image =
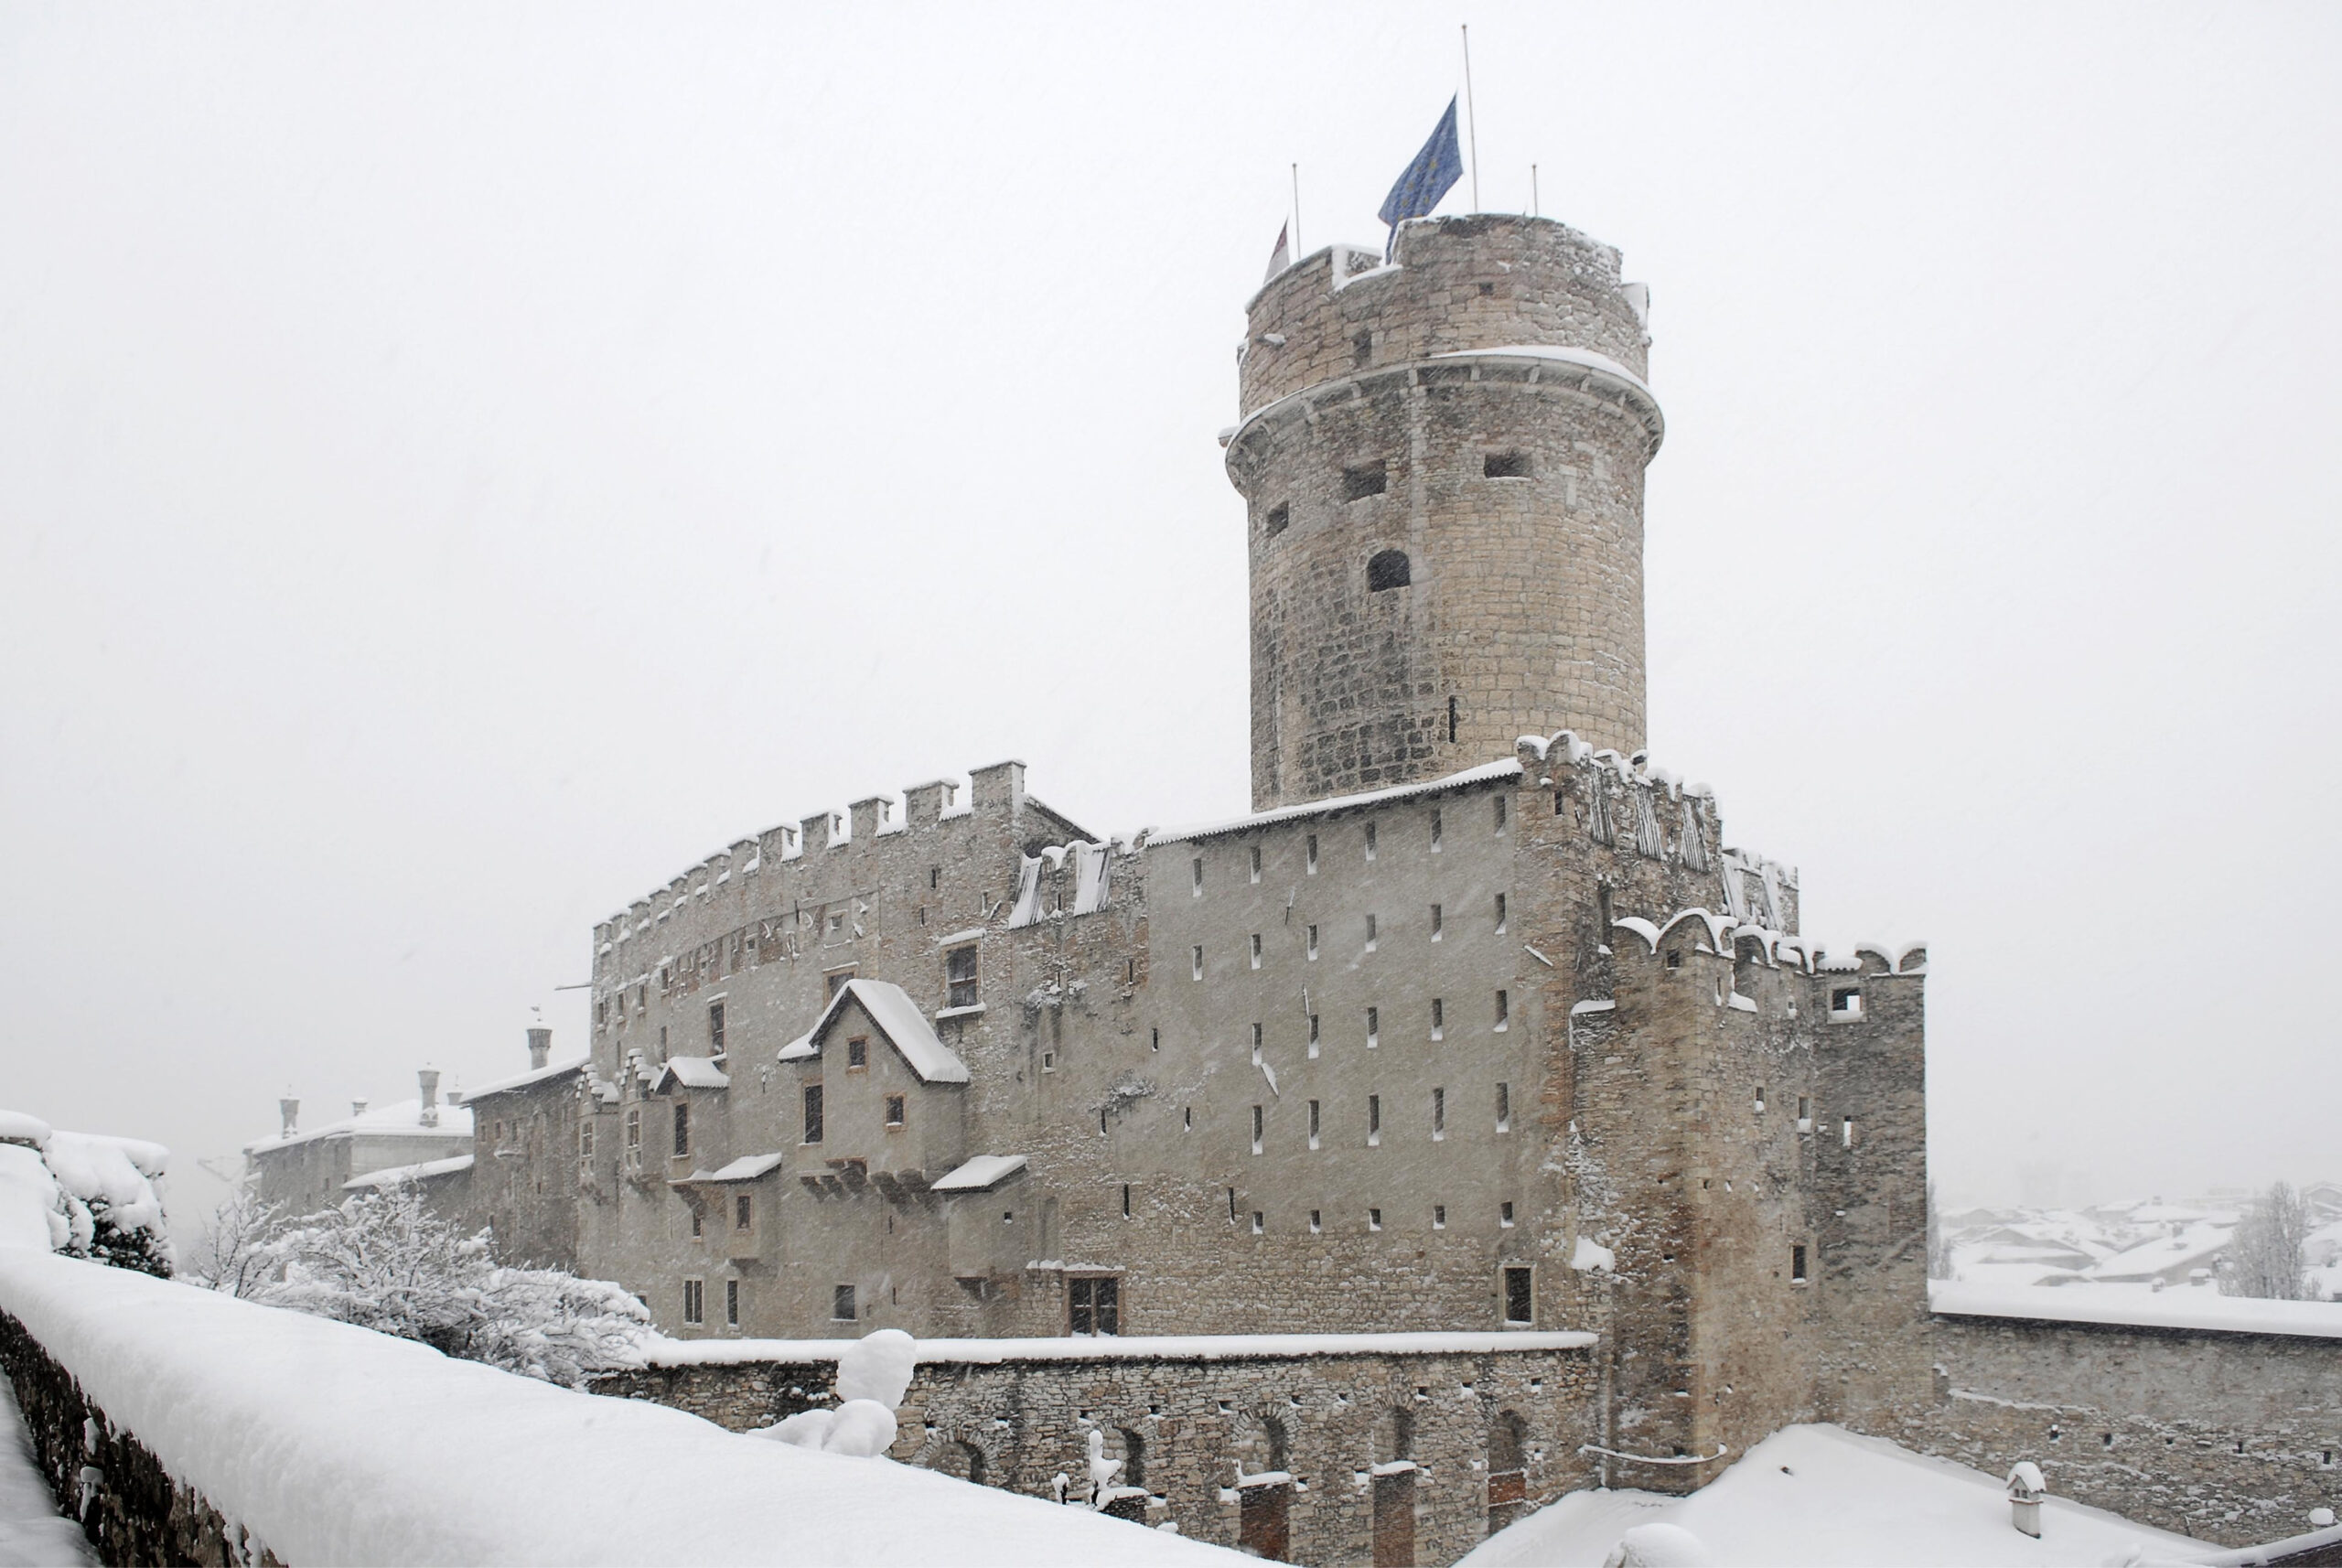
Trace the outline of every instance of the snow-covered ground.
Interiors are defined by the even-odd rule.
[[[0,1568],[63,1568],[98,1561],[78,1525],[58,1514],[51,1493],[32,1458],[28,1438],[8,1380],[0,1375]]]
[[[1840,1564],[1868,1568],[1995,1568],[1999,1565],[2091,1565],[2122,1561],[2133,1547],[2143,1547],[2140,1562],[2198,1563],[2208,1555],[2206,1544],[2052,1497],[2044,1506],[2039,1541],[2014,1530],[2003,1479],[1830,1425],[1789,1427],[1754,1447],[1712,1485],[1681,1499],[1628,1489],[1574,1493],[1494,1536],[1463,1560],[1458,1568],[1597,1568],[1629,1529],[1649,1524],[1671,1524],[1696,1535],[1714,1568],[1821,1568]]]
[[[1000,1564],[1197,1563],[1233,1561],[1225,1551],[1083,1509],[1010,1494],[908,1466],[733,1434],[694,1416],[650,1403],[587,1395],[441,1355],[421,1344],[31,1247],[0,1247],[0,1306],[18,1318],[114,1423],[286,1562],[307,1563],[560,1563]]]

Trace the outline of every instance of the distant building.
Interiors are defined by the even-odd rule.
[[[290,1097],[280,1101],[280,1133],[245,1145],[243,1151],[253,1190],[261,1201],[288,1215],[306,1213],[338,1204],[356,1186],[379,1184],[389,1172],[443,1184],[469,1168],[449,1161],[469,1161],[474,1147],[471,1112],[439,1099],[439,1072],[425,1068],[418,1072],[418,1098],[379,1108],[353,1101],[350,1116],[303,1131],[296,1127],[300,1102]]]

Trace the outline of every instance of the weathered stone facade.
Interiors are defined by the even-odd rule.
[[[1030,1358],[1007,1346],[929,1345],[902,1410],[894,1457],[1039,1497],[1054,1496],[1061,1476],[1075,1500],[1090,1497],[1084,1466],[1089,1433],[1102,1434],[1106,1455],[1123,1464],[1115,1484],[1139,1489],[1128,1513],[1142,1523],[1173,1522],[1189,1538],[1260,1550],[1266,1530],[1282,1533],[1284,1560],[1312,1563],[1452,1562],[1519,1513],[1591,1482],[1592,1466],[1579,1450],[1589,1440],[1596,1376],[1587,1347],[1538,1342],[1578,1337],[1516,1336],[1513,1345],[1471,1352],[1403,1350],[1070,1355],[1065,1341],[1037,1342]],[[601,1391],[655,1400],[744,1431],[826,1402],[834,1363],[806,1359],[664,1367],[605,1380]]]
[[[1620,284],[1618,252],[1550,220],[1484,214],[1412,224],[1400,233],[1396,266],[1345,246],[1321,252],[1274,278],[1252,302],[1241,362],[1242,419],[1228,441],[1228,473],[1247,501],[1252,583],[1253,792],[1256,809],[1424,779],[1504,754],[1516,736],[1569,729],[1596,746],[1634,753],[1645,736],[1642,476],[1664,433],[1660,409],[1643,381],[1648,347],[1639,287]]]

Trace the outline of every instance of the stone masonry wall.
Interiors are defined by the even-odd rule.
[[[1176,1521],[1184,1535],[1234,1547],[1241,1538],[1237,1474],[1287,1473],[1291,1561],[1327,1564],[1371,1563],[1376,1518],[1372,1468],[1412,1460],[1413,1563],[1452,1563],[1487,1536],[1492,1505],[1499,1523],[1590,1482],[1583,1444],[1593,1385],[1589,1350],[1544,1350],[1477,1354],[1346,1355],[1227,1359],[1129,1358],[922,1362],[903,1407],[895,1458],[1045,1498],[1061,1472],[1083,1496],[1088,1433],[1103,1433],[1108,1455],[1125,1461],[1119,1482],[1145,1487],[1147,1522]],[[831,1364],[752,1363],[649,1369],[605,1380],[599,1391],[657,1400],[744,1431],[826,1400]],[[1522,1466],[1518,1504],[1504,1473],[1491,1505],[1489,1457],[1513,1452],[1499,1429],[1509,1428]]]
[[[101,1561],[109,1564],[192,1563],[283,1568],[269,1548],[227,1520],[200,1495],[171,1479],[150,1451],[125,1434],[113,1430],[103,1412],[87,1401],[78,1382],[10,1316],[0,1312],[0,1365],[11,1380],[30,1437],[35,1465],[48,1482],[61,1513],[80,1520]]]
[[[1998,1476],[2023,1458],[2040,1465],[2052,1492],[2147,1523],[2236,1547],[2286,1537],[2304,1530],[2314,1507],[2342,1508],[2342,1340],[1979,1318],[1937,1317],[1924,1341],[1937,1369],[1931,1398],[1864,1412],[1850,1425]]]

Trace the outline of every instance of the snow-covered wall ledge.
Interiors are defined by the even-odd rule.
[[[1929,1283],[1930,1308],[1939,1315],[2209,1333],[2262,1335],[2342,1340],[2342,1303],[2271,1300],[2224,1295],[2205,1288],[2179,1288],[2144,1295],[2122,1287],[2080,1285],[2059,1287],[1984,1285],[1939,1280]]]
[[[1305,1359],[1322,1357],[1449,1356],[1590,1349],[1599,1343],[1597,1334],[1580,1331],[1457,1332],[1294,1334],[969,1338],[930,1338],[916,1341],[920,1363],[999,1364],[1016,1361],[1224,1360]],[[738,1365],[762,1362],[804,1365],[833,1360],[854,1341],[743,1338],[693,1341],[661,1340],[650,1347],[646,1359],[652,1366]]]
[[[214,1516],[240,1556],[291,1563],[931,1563],[943,1541],[955,1562],[1014,1563],[1203,1563],[1226,1555],[1200,1543],[908,1467],[742,1438],[680,1411],[564,1391],[341,1324],[253,1305],[168,1281],[22,1248],[0,1248],[0,1340],[43,1455],[54,1477],[61,1448],[89,1514],[169,1509],[171,1499],[125,1496],[138,1477],[106,1474],[103,1461],[140,1454]],[[69,1379],[95,1425],[63,1432],[56,1386]]]

